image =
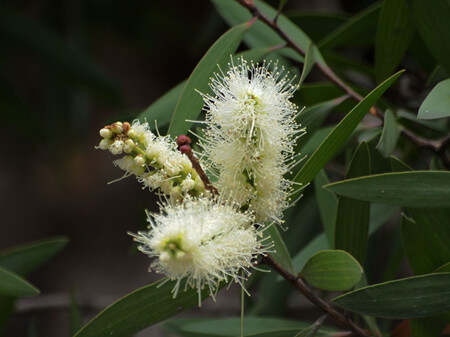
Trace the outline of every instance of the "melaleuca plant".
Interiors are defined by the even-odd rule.
[[[450,8],[446,1],[432,1],[426,5],[421,1],[385,0],[342,22],[321,16],[332,27],[307,24],[313,18],[303,13],[288,18],[281,13],[285,1],[281,1],[277,11],[260,0],[212,0],[218,11],[233,27],[219,38],[200,61],[186,82],[164,97],[178,97],[159,110],[141,114],[133,121],[115,122],[100,129],[100,141],[96,148],[110,152],[114,157],[113,164],[125,172],[119,179],[134,176],[142,186],[159,197],[159,211],[147,213],[147,230],[129,232],[140,251],[150,258],[149,271],[161,274],[161,280],[137,290],[114,303],[78,332],[77,337],[117,335],[126,336],[171,317],[182,309],[193,307],[236,284],[242,289],[241,317],[213,321],[221,328],[212,329],[209,319],[166,323],[181,336],[292,336],[391,336],[394,329],[401,335],[406,325],[413,336],[436,336],[444,330],[450,311],[450,225],[449,133],[448,128],[450,79],[439,81],[448,76],[450,53],[446,56],[425,24],[440,10],[450,15]],[[312,322],[263,318],[266,312],[281,316],[290,304],[288,286],[298,292],[325,315]],[[429,83],[438,83],[419,106],[401,96],[406,83],[401,71],[393,73],[401,65],[407,66],[406,73],[427,74]],[[343,55],[337,47],[350,49],[357,41],[368,54],[375,46],[374,65],[361,65]],[[385,223],[397,228],[388,244],[370,236]],[[415,68],[426,55],[417,51],[426,49],[432,54],[436,70]],[[449,26],[437,21],[437,28],[450,46]],[[242,39],[250,49],[236,53]],[[168,132],[163,134],[149,125],[158,125]],[[246,302],[253,315],[245,318]],[[328,81],[313,83],[304,80],[308,78]],[[390,94],[380,99],[391,86]],[[312,241],[310,233],[319,233]],[[413,42],[414,34],[422,37]],[[401,269],[403,260],[409,263]]]

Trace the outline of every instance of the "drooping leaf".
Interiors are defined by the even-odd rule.
[[[410,14],[407,5],[406,0],[384,0],[379,17],[376,34],[375,51],[375,72],[378,83],[390,75],[400,63],[414,35],[414,27],[410,18]]]
[[[417,118],[422,119],[433,119],[446,117],[450,117],[450,79],[446,79],[435,86],[425,99],[419,108],[419,112]]]
[[[356,259],[346,252],[342,250],[322,250],[310,258],[302,269],[301,274],[308,283],[317,288],[330,291],[340,291],[349,290],[359,282],[363,273],[363,269]]]
[[[432,0],[428,1],[418,0],[411,0],[412,10],[416,27],[428,49],[438,62],[440,64],[450,73],[450,58],[448,57],[450,54],[450,23],[448,19],[450,15],[450,3],[446,0]]]
[[[230,29],[219,38],[209,49],[199,62],[191,74],[182,90],[171,118],[168,134],[175,136],[186,133],[192,123],[185,120],[194,120],[200,114],[203,104],[203,100],[200,94],[196,90],[204,93],[208,92],[208,85],[211,75],[219,70],[218,66],[224,69],[226,65],[230,60],[230,55],[233,54],[239,45],[244,34],[250,26],[246,22]]]
[[[311,41],[308,46],[306,52],[304,60],[303,67],[299,82],[299,88],[303,83],[304,81],[311,71],[314,65],[315,61],[315,55],[320,52],[318,52],[317,48],[312,41]]]
[[[12,297],[18,297],[33,296],[39,294],[39,290],[24,279],[15,273],[8,270],[4,268],[0,267],[0,295]]]
[[[172,320],[164,324],[166,328],[182,336],[189,337],[232,337],[240,335],[240,318],[235,318],[213,319],[182,319]],[[244,336],[249,337],[276,337],[293,336],[298,330],[308,327],[310,323],[298,321],[267,317],[246,317],[244,328]],[[329,335],[333,330],[326,328],[321,328],[316,336],[322,336]]]
[[[432,272],[442,265],[450,261],[450,225],[450,209],[434,209],[424,209],[408,208],[406,211],[408,217],[403,217],[402,222],[402,231],[403,245],[410,264],[415,274],[423,274]]]
[[[370,214],[370,203],[363,201],[341,196],[338,200],[338,204],[335,228],[335,240],[334,247],[348,252],[352,255],[362,264],[365,260],[368,241]],[[371,170],[371,165],[370,150],[367,143],[363,142],[358,146],[350,163],[346,177],[349,178],[370,174]]]
[[[266,234],[270,235],[274,245],[274,253],[272,253],[272,257],[286,269],[290,272],[293,272],[293,268],[291,258],[289,252],[285,243],[278,229],[275,225],[271,225],[265,232]]]
[[[401,130],[397,123],[395,116],[391,110],[386,110],[384,117],[384,121],[383,130],[380,138],[376,148],[377,148],[385,158],[391,155],[395,148],[400,135]]]
[[[174,286],[174,282],[168,282],[162,285],[164,279],[140,288],[126,295],[109,306],[97,315],[78,331],[75,337],[86,337],[129,336],[143,329],[168,318],[180,312],[185,309],[193,307],[198,304],[198,295],[196,290],[189,289],[185,292],[181,290],[174,300],[171,291]],[[201,297],[206,299],[206,290]]]
[[[327,49],[334,48],[339,46],[348,45],[354,46],[359,45],[363,45],[363,46],[372,44],[375,35],[379,13],[381,6],[381,2],[379,1],[351,18],[341,25],[318,43],[318,47],[321,49]]]
[[[345,294],[338,297],[333,300],[337,305],[349,311],[379,317],[395,319],[400,319],[425,317],[446,312],[450,309],[450,289],[448,285],[450,281],[450,273],[435,273],[401,279],[373,285],[356,290]]]
[[[68,239],[64,237],[55,237],[57,238],[48,239],[16,247],[0,252],[0,266],[12,271],[20,275],[26,275],[35,270],[45,263],[65,247],[68,242]]]
[[[347,140],[361,120],[369,110],[370,108],[378,99],[393,83],[401,73],[400,71],[385,81],[376,88],[350,111],[332,131],[316,150],[297,174],[294,180],[298,183],[305,184],[309,183],[315,176],[336,153]]]
[[[334,247],[335,224],[337,212],[338,199],[334,193],[327,190],[321,187],[329,183],[329,181],[325,171],[321,170],[317,175],[314,181],[315,193],[316,198],[322,222],[330,247]]]
[[[413,171],[409,172],[397,172],[373,175],[350,179],[345,180],[326,185],[327,188],[335,193],[360,200],[408,207],[433,208],[450,207],[450,172],[444,171]]]

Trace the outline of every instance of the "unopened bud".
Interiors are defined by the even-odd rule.
[[[113,123],[111,126],[111,131],[117,134],[119,134],[123,132],[123,130],[122,123],[120,121]]]
[[[122,125],[123,132],[127,134],[131,127],[132,126],[128,123],[130,122],[124,122]]]
[[[176,140],[176,142],[178,146],[187,145],[191,144],[191,138],[186,135],[179,135]]]
[[[135,138],[136,136],[136,132],[131,126],[127,133],[127,136],[131,138]]]
[[[191,152],[191,148],[190,145],[183,145],[179,147],[180,152],[184,154]]]
[[[135,144],[132,139],[127,139],[124,144],[123,150],[124,152],[129,154],[130,153],[134,150]]]
[[[183,192],[187,192],[191,190],[195,187],[196,183],[195,182],[192,178],[188,177],[186,179],[185,178],[181,184],[181,188]]]
[[[112,143],[113,142],[109,139],[102,139],[99,144],[97,148],[101,149],[102,150],[107,150]]]
[[[109,149],[112,154],[117,155],[122,153],[124,144],[123,141],[119,140],[115,140],[109,147]]]
[[[112,134],[111,130],[106,128],[102,128],[99,132],[100,136],[104,138],[109,138],[113,135]]]
[[[134,160],[136,164],[137,165],[141,167],[145,165],[145,160],[142,155],[137,155],[134,159]]]

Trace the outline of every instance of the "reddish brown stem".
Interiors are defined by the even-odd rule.
[[[314,304],[330,316],[340,327],[349,329],[358,336],[366,337],[370,337],[369,333],[358,326],[351,320],[331,306],[330,304],[319,297],[308,287],[300,276],[295,276],[286,270],[269,255],[264,255],[262,261],[262,263],[266,264],[279,273],[282,277],[288,281],[307,298]]]

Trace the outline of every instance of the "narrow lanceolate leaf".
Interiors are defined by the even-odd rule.
[[[286,42],[280,38],[276,32],[262,22],[258,21],[252,27],[246,35],[244,39],[247,44],[253,48],[257,48],[283,44]],[[235,1],[223,0],[211,0],[220,14],[231,26],[250,20],[252,16],[248,10]],[[277,22],[280,28],[304,51],[306,51],[311,40],[299,27],[292,22],[284,15],[280,15]],[[270,18],[274,18],[277,12],[277,10],[268,5],[264,2],[260,0],[255,0],[254,2],[257,8],[265,15]],[[303,57],[291,51],[285,53],[280,51],[280,54],[294,59],[301,62],[303,61]],[[316,55],[316,62],[326,65],[324,60],[318,51]]]
[[[271,236],[274,246],[274,252],[272,255],[278,263],[280,263],[284,268],[290,272],[294,271],[290,255],[287,247],[278,229],[275,225],[272,225],[264,232]]]
[[[126,295],[102,311],[77,332],[76,337],[85,337],[130,336],[143,329],[168,318],[180,312],[185,309],[193,307],[198,304],[198,295],[196,290],[189,289],[185,292],[181,291],[174,300],[171,293],[174,283],[170,282],[160,285],[164,280],[153,283],[138,289]]]
[[[325,171],[321,170],[316,177],[314,181],[315,194],[319,212],[330,247],[334,246],[335,225],[337,210],[338,203],[338,199],[334,193],[327,190],[321,186],[327,185],[329,181]]]
[[[240,336],[240,318],[234,318],[214,319],[183,319],[171,320],[164,325],[168,330],[181,336],[192,337],[231,337]],[[249,337],[269,337],[294,336],[299,329],[303,329],[309,327],[310,323],[298,321],[267,317],[246,317],[244,327],[244,336]],[[328,328],[320,328],[317,332],[316,336],[328,336],[334,331]]]
[[[15,297],[33,296],[39,294],[39,290],[17,274],[10,271],[4,268],[0,267],[0,295]]]
[[[384,203],[408,207],[435,208],[450,207],[450,172],[446,171],[413,171],[409,172],[399,172],[380,174],[345,180],[330,184],[325,187],[339,195],[377,203]]]
[[[334,247],[348,252],[358,260],[362,265],[365,260],[368,241],[370,214],[370,203],[366,201],[357,200],[347,197],[340,196],[338,200],[338,204],[335,228],[335,240]],[[347,178],[358,177],[358,176],[370,174],[371,170],[371,163],[370,150],[367,143],[363,142],[358,147],[351,161],[347,174]]]
[[[418,0],[412,0],[412,11],[414,16],[416,27],[425,43],[428,49],[437,61],[450,73],[450,58],[448,57],[450,54],[450,22],[447,17],[450,17],[450,3],[446,0],[432,0],[428,1]]]
[[[311,156],[295,177],[295,181],[299,183],[305,184],[309,183],[324,166],[331,159],[347,140],[351,135],[356,127],[369,110],[387,89],[393,84],[396,79],[400,76],[401,72],[399,72],[382,83],[376,88],[351,110],[331,132],[323,142],[319,146]]]
[[[450,278],[450,273],[435,273],[401,279],[373,285],[350,292],[338,297],[333,300],[337,305],[349,311],[379,317],[394,319],[401,319],[425,317],[446,312],[450,310],[450,290],[449,286]]]
[[[325,37],[341,25],[345,23],[348,18],[344,15],[328,12],[327,13],[321,12],[305,12],[301,10],[290,10],[288,16],[290,20],[298,26],[314,41],[319,41]]]
[[[368,45],[372,44],[373,38],[375,35],[379,12],[382,3],[379,1],[348,20],[318,43],[318,47],[321,49],[327,49],[349,44],[353,46],[358,45]]]
[[[415,274],[423,274],[432,272],[444,264],[450,261],[450,208],[444,209],[437,208],[430,209],[406,208],[407,216],[403,217],[402,222],[402,232],[403,244],[409,263]]]
[[[204,93],[208,92],[208,84],[210,80],[210,76],[215,72],[219,71],[218,66],[226,70],[226,66],[230,59],[230,55],[234,53],[240,43],[244,33],[251,25],[244,23],[230,29],[219,38],[210,48],[198,63],[188,79],[181,93],[171,118],[168,134],[175,136],[186,133],[192,123],[185,120],[195,120],[200,113],[203,105],[203,100],[200,94],[196,90]]]
[[[387,157],[391,155],[395,148],[400,135],[400,128],[392,111],[387,109],[384,116],[384,121],[383,130],[380,138],[376,148],[377,148],[384,157]]]
[[[12,271],[20,275],[26,275],[35,270],[45,263],[65,247],[68,242],[68,239],[64,237],[57,237],[20,246],[0,252],[0,266]]]
[[[343,250],[322,250],[310,258],[300,273],[308,283],[317,288],[330,291],[342,291],[349,290],[359,282],[363,273],[363,269],[356,259]]]
[[[377,27],[375,47],[375,73],[377,81],[380,82],[390,75],[400,63],[410,43],[414,33],[414,30],[406,0],[384,0],[380,14]]]
[[[314,65],[315,61],[315,57],[316,53],[320,53],[319,52],[317,48],[311,40],[306,51],[306,52],[301,75],[299,82],[299,88],[303,83],[304,81],[311,71]]]
[[[143,122],[147,121],[151,129],[155,129],[155,126],[162,128],[166,127],[169,123],[177,101],[187,81],[183,81],[178,84],[167,92],[153,103],[145,110],[140,114],[139,113],[138,119]]]
[[[450,116],[450,79],[446,79],[435,86],[425,99],[419,108],[419,112],[417,118],[422,119],[430,119],[441,118]]]

